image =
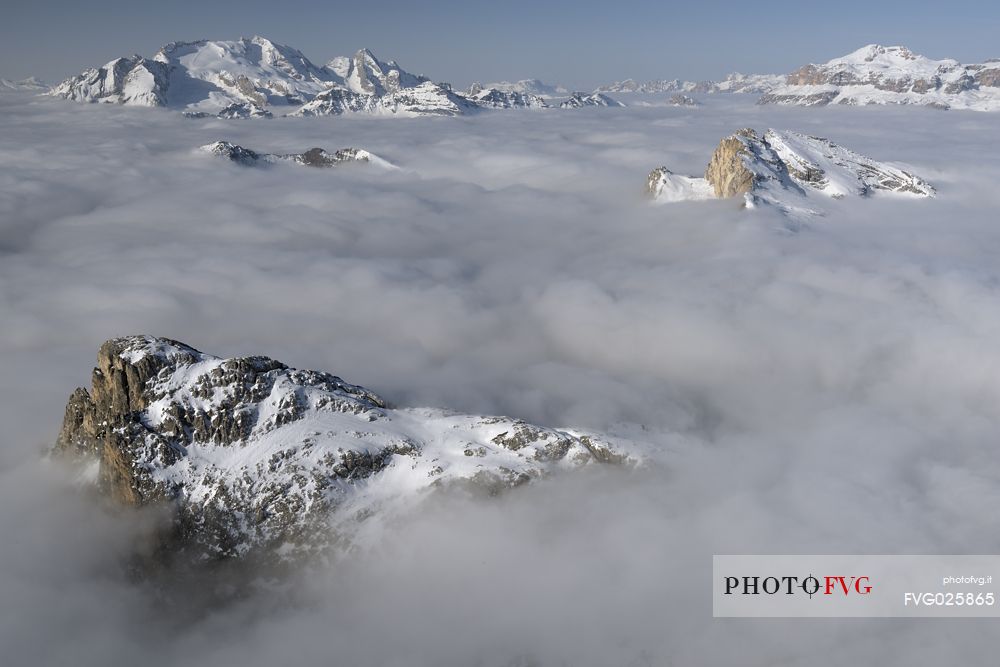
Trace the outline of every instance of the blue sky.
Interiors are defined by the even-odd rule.
[[[206,38],[229,39],[257,34],[297,47],[318,64],[367,46],[384,59],[394,59],[407,69],[462,86],[472,81],[536,77],[582,88],[621,78],[719,78],[729,72],[786,72],[806,62],[822,62],[868,43],[902,44],[933,58],[953,57],[968,63],[1000,56],[1000,5],[962,0],[947,2],[862,2],[854,0],[823,3],[759,0],[755,2],[621,0],[616,2],[506,0],[502,2],[403,2],[398,0],[335,2],[256,0],[209,2],[174,0],[153,3],[119,0],[82,3],[68,0],[6,0],[0,14],[0,77],[37,76],[52,81],[131,52],[150,56],[166,41]]]

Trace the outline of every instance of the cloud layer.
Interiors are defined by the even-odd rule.
[[[996,553],[1000,524],[990,509],[1000,493],[995,447],[1000,396],[1000,272],[996,267],[1000,116],[910,109],[763,109],[733,98],[710,98],[704,107],[489,114],[461,119],[332,118],[235,122],[192,120],[154,110],[82,106],[16,96],[0,100],[0,365],[0,415],[5,426],[1,455],[0,642],[18,664],[101,664],[142,659],[157,663],[442,665],[847,664],[900,661],[901,656],[980,659],[991,649],[982,623],[712,621],[709,558],[714,553]],[[68,392],[86,382],[99,343],[110,336],[141,332],[174,337],[218,355],[268,354],[295,366],[329,370],[400,403],[513,415],[551,426],[579,426],[642,438],[663,453],[644,473],[585,474],[487,502],[433,502],[401,520],[362,556],[308,574],[288,591],[165,622],[163,598],[121,576],[118,563],[142,526],[80,501],[59,472],[36,462],[39,449],[54,438]],[[826,216],[793,232],[774,211],[744,212],[726,200],[651,207],[642,198],[645,175],[661,163],[680,173],[699,174],[719,138],[742,126],[775,127],[817,134],[877,159],[906,162],[938,188],[938,198],[831,202]],[[403,169],[245,169],[194,150],[220,138],[269,153],[356,146],[383,156]]]

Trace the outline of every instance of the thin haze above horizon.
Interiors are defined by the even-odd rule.
[[[405,69],[464,86],[473,81],[531,78],[583,88],[626,78],[718,79],[731,72],[784,73],[808,62],[824,62],[870,43],[901,44],[931,58],[954,58],[965,63],[1000,57],[994,38],[1000,25],[1000,7],[964,0],[945,4],[925,1],[871,3],[853,0],[838,3],[836,13],[815,4],[762,0],[748,13],[746,5],[716,0],[688,3],[627,0],[615,3],[511,0],[495,4],[444,1],[420,4],[389,0],[378,3],[324,3],[290,0],[280,6],[259,0],[204,3],[187,0],[145,6],[119,0],[82,4],[59,0],[15,2],[5,8],[0,26],[0,77],[15,78],[34,76],[53,82],[131,52],[151,56],[166,42],[202,39],[230,39],[258,34],[298,49],[317,64],[367,46],[383,59],[398,61]]]

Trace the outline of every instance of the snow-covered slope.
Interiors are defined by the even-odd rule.
[[[647,180],[647,191],[654,200],[661,203],[681,201],[692,201],[715,198],[715,194],[712,187],[705,178],[686,176],[673,173],[665,167],[658,167],[651,172]]]
[[[852,196],[863,197],[880,192],[919,197],[933,196],[935,191],[927,182],[902,167],[876,161],[840,146],[827,139],[788,131],[767,130],[762,136],[751,129],[743,129],[721,141],[710,161],[703,178],[679,176],[662,167],[653,170],[647,181],[647,191],[657,203],[741,196],[746,207],[751,208],[761,204],[774,206],[796,218],[821,214],[813,200],[816,196],[838,198]]]
[[[297,50],[255,36],[232,41],[173,42],[166,45],[151,59],[135,56],[117,59],[102,67],[88,70],[59,84],[52,91],[53,95],[78,101],[115,103],[146,106],[165,106],[215,112],[235,103],[250,103],[260,106],[300,103],[332,85],[333,77],[329,72],[312,64]]]
[[[775,88],[761,98],[760,103],[807,106],[821,106],[830,104],[859,105],[910,104],[936,107],[987,111],[1000,110],[1000,61],[964,65],[952,59],[933,60],[914,53],[902,46],[887,47],[874,44],[823,64],[808,64],[788,75],[784,85]]]
[[[49,90],[49,86],[35,77],[18,80],[12,80],[0,78],[0,92],[32,92],[41,93]]]
[[[165,536],[170,552],[204,560],[252,557],[293,557],[328,548],[333,540],[347,540],[363,519],[397,503],[412,504],[435,488],[458,485],[491,494],[579,466],[638,459],[632,445],[578,432],[539,427],[505,417],[463,415],[437,409],[392,407],[375,393],[323,372],[293,369],[265,356],[219,359],[169,339],[135,336],[110,340],[100,348],[91,390],[78,389],[71,397],[55,451],[69,456],[100,461],[95,483],[108,496],[130,506],[163,505],[173,508],[174,524]]]

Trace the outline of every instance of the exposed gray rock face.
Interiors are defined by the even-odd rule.
[[[216,358],[174,340],[135,335],[108,341],[100,348],[90,390],[78,389],[71,395],[54,452],[74,460],[98,459],[97,487],[109,499],[129,507],[157,506],[169,510],[173,520],[161,537],[163,554],[203,562],[248,559],[293,559],[331,549],[337,540],[348,541],[360,518],[414,502],[417,495],[437,487],[461,485],[493,493],[581,465],[633,461],[628,443],[613,443],[581,433],[548,429],[501,417],[475,417],[428,409],[394,409],[377,394],[327,373],[294,369],[267,357]]]

